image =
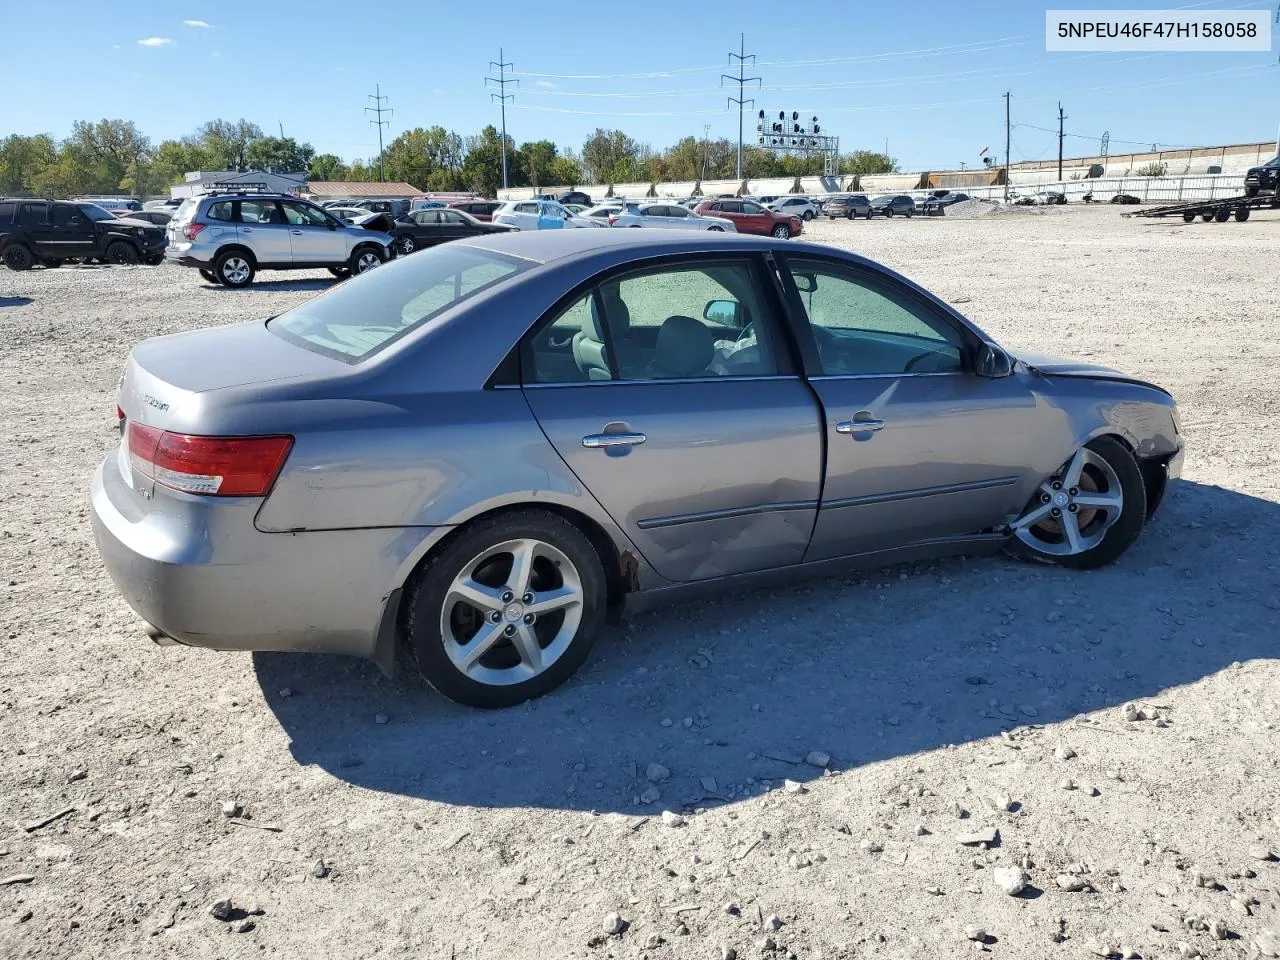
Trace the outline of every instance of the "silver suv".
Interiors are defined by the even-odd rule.
[[[312,203],[286,195],[255,193],[205,195],[184,200],[168,225],[167,261],[198,268],[206,280],[235,288],[249,286],[258,270],[327,269],[338,278],[368,271],[394,256],[391,236],[348,224]]]

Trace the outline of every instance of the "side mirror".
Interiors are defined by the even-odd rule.
[[[816,275],[812,274],[794,273],[793,278],[798,290],[803,293],[811,293],[816,290],[817,284]]]
[[[975,373],[979,376],[987,378],[1001,378],[1010,376],[1013,371],[1013,360],[1002,348],[990,343],[983,343],[978,352],[975,367]]]
[[[738,302],[727,300],[711,300],[704,309],[704,318],[710,322],[718,325],[736,328],[740,326],[738,320],[740,309]]]

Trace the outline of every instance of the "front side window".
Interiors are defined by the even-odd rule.
[[[282,201],[281,206],[288,222],[293,225],[302,226],[327,227],[329,222],[325,214],[316,208],[301,203],[289,201]]]
[[[744,202],[741,203],[742,212],[746,214],[759,214],[763,212],[763,208],[759,205],[751,202]]]
[[[280,224],[284,222],[276,201],[272,200],[245,200],[240,202],[240,222],[250,224]]]
[[[816,340],[823,375],[892,375],[908,373],[950,373],[963,371],[963,338],[956,329],[916,301],[909,292],[886,277],[821,262],[796,259],[789,266]]]
[[[99,206],[92,204],[80,204],[79,209],[84,216],[93,221],[109,221],[117,219],[110,212]]]
[[[526,344],[526,381],[536,383],[587,382],[601,380],[644,381],[730,376],[765,376],[778,374],[775,346],[765,298],[750,263],[719,263],[700,265],[675,265],[604,281],[562,311],[550,324],[541,328]]]
[[[460,225],[466,223],[465,218],[460,214],[456,212],[447,210],[442,210],[439,214],[440,222],[455,225]]]
[[[268,322],[269,330],[319,352],[350,361],[364,360],[414,329],[420,328],[453,306],[536,265],[532,262],[475,248],[449,244],[429,249],[376,272],[376,283],[342,283]]]
[[[52,210],[52,222],[55,227],[70,227],[77,218],[80,218],[78,208],[69,205],[55,204]]]

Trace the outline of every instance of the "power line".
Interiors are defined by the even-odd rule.
[[[369,99],[374,100],[374,107],[367,106],[363,109],[368,113],[373,112],[377,118],[368,122],[377,126],[379,139],[379,182],[385,181],[383,138],[384,127],[389,127],[389,121],[381,119],[384,112],[393,116],[394,111],[390,108],[383,106],[383,102],[389,100],[388,96],[380,95],[380,84],[375,86],[376,94],[369,95]]]
[[[746,55],[744,34],[740,34],[740,53],[729,53],[729,62],[731,66],[736,58],[738,65],[738,73],[736,77],[730,74],[721,74],[721,80],[722,86],[725,79],[738,83],[738,97],[727,97],[728,104],[737,103],[739,107],[739,130],[737,160],[737,177],[740,181],[743,176],[742,158],[743,150],[743,108],[748,102],[754,106],[754,99],[743,99],[744,85],[750,82],[761,83],[761,77],[746,77],[744,73],[747,61],[750,60],[754,66],[755,55]]]
[[[508,101],[514,102],[514,94],[506,94],[505,89],[508,84],[519,86],[519,80],[506,78],[506,71],[512,67],[513,63],[504,61],[501,47],[498,61],[490,61],[489,66],[491,70],[496,67],[499,71],[499,77],[486,76],[485,81],[497,85],[499,93],[491,93],[491,102],[496,99],[500,103],[501,117],[502,159],[502,185],[505,190],[508,185],[507,146],[507,138],[505,124],[505,109]]]

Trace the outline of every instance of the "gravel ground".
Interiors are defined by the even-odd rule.
[[[128,347],[146,336],[274,314],[329,284],[324,276],[269,275],[249,291],[224,291],[176,268],[80,268],[0,274],[0,392],[8,426],[0,462],[0,551],[4,639],[0,689],[0,958],[432,957],[951,957],[985,950],[1008,959],[1280,955],[1280,699],[1280,546],[1280,342],[1275,325],[1280,219],[1218,224],[1125,221],[1113,210],[1069,208],[1032,216],[816,223],[807,235],[881,259],[957,303],[1002,343],[1102,361],[1164,384],[1178,396],[1189,447],[1185,471],[1158,519],[1115,567],[1085,574],[994,559],[912,566],[659,610],[608,634],[579,678],[546,699],[503,713],[480,713],[449,705],[407,674],[390,683],[364,662],[291,655],[244,656],[151,647],[104,575],[92,542],[85,495],[91,469],[114,441],[113,391]]]

